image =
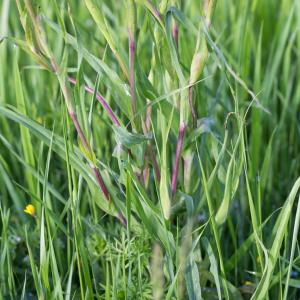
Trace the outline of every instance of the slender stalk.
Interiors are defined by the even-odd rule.
[[[299,231],[300,213],[300,198],[299,198],[297,206],[296,214],[294,224],[293,234],[291,251],[290,253],[290,257],[289,259],[290,261],[286,278],[284,293],[283,300],[286,300],[288,295],[289,284],[294,258],[297,241],[298,231]]]
[[[110,48],[118,62],[127,80],[129,80],[129,77],[127,67],[125,63],[125,59],[122,56],[117,45],[118,43],[113,37],[111,34],[109,27],[107,25],[102,9],[99,8],[95,0],[86,0],[84,1],[90,13],[107,42]]]
[[[210,220],[211,226],[216,244],[216,246],[219,258],[220,268],[222,278],[221,278],[223,286],[225,299],[229,300],[229,294],[227,285],[226,274],[223,259],[223,255],[222,255],[220,238],[217,226],[215,219],[215,214],[213,205],[210,196],[208,189],[207,182],[200,155],[197,143],[196,144],[197,154],[201,171],[202,177],[203,186],[208,206],[210,216]]]
[[[89,165],[92,170],[98,185],[100,189],[103,193],[107,201],[111,201],[109,192],[94,159],[94,153],[87,140],[77,118],[75,110],[73,107],[71,94],[68,85],[68,78],[65,77],[63,71],[58,64],[53,54],[48,45],[41,25],[38,18],[37,19],[35,15],[31,5],[30,0],[25,0],[25,5],[29,13],[29,15],[34,26],[34,33],[40,52],[49,59],[53,71],[57,77],[61,89],[63,94],[68,113],[73,123],[82,145],[84,149],[85,154],[89,161]],[[118,216],[122,224],[126,225],[126,221],[123,215],[119,211]],[[102,103],[107,104],[102,97],[100,97]],[[72,80],[73,85],[75,80]],[[104,106],[107,108],[109,106]]]
[[[211,25],[211,21],[216,4],[216,0],[205,0],[203,4],[202,15],[204,20],[204,24],[200,25],[198,32],[196,48],[195,49],[190,69],[189,88],[189,102],[193,123],[194,129],[197,125],[197,112],[193,103],[193,84],[195,84],[201,75],[208,58],[208,53],[207,44],[203,30],[203,26],[206,26],[207,30],[209,30]]]
[[[129,52],[129,73],[130,91],[132,102],[132,110],[134,117],[137,110],[137,103],[135,89],[135,76],[134,72],[135,68],[135,62],[136,40],[136,6],[134,0],[128,0],[128,30]],[[160,179],[160,173],[152,147],[149,145],[147,149],[151,159],[156,177],[159,183]],[[146,128],[143,128],[145,134],[150,130],[151,110],[150,105],[147,109],[146,118]],[[150,5],[153,9],[155,15],[160,19],[160,14],[158,10],[154,7],[150,0],[148,1]],[[148,163],[146,161],[146,167],[143,173],[144,182],[147,176],[147,167]],[[146,155],[145,159],[148,160],[148,158]]]
[[[145,158],[145,160],[147,160],[145,164],[146,166],[144,170],[143,171],[144,179],[145,179],[147,175],[148,163],[148,157],[149,155],[151,162],[152,160],[152,165],[154,170],[155,176],[159,184],[161,176],[160,173],[160,169],[157,162],[153,148],[151,144],[149,144],[147,148],[147,155]],[[142,128],[145,135],[148,133],[149,133],[151,126],[151,107],[149,99],[147,99],[147,104],[146,117],[145,122],[142,123]]]
[[[130,91],[132,102],[132,112],[134,116],[135,116],[137,109],[136,97],[135,92],[135,83],[134,72],[135,58],[134,60],[135,54],[135,43],[134,39],[130,34],[129,37],[129,60],[130,86]]]
[[[117,126],[121,126],[121,124],[109,105],[102,96],[102,95],[97,92],[96,94],[96,98],[107,112],[111,119],[113,123]],[[92,94],[94,94],[94,89],[86,85],[84,87],[86,91]],[[75,85],[76,84],[76,80],[74,78],[70,77],[68,77],[68,81],[73,84]],[[128,151],[131,157],[132,155],[132,154],[130,150],[128,150]]]
[[[142,123],[142,127],[144,132],[144,134],[149,132],[150,131],[151,121],[151,105],[148,104],[150,103],[149,99],[146,99],[147,105],[146,114],[145,123]],[[147,185],[149,178],[149,150],[148,148],[145,157],[145,166],[143,170],[143,177],[145,186],[147,186]],[[150,145],[147,147],[149,148],[152,146]]]
[[[89,152],[91,151],[90,147],[82,130],[77,118],[77,116],[73,109],[72,110],[68,110],[69,115],[72,120],[72,121],[74,125],[78,135],[85,149]]]
[[[188,95],[191,112],[192,117],[193,127],[197,127],[197,113],[193,103],[193,96],[192,85],[198,80],[202,73],[203,69],[208,57],[208,53],[207,44],[205,37],[202,31],[202,27],[200,26],[198,33],[196,49],[195,50],[191,65],[190,72],[189,85],[190,83],[189,91],[189,95]],[[178,171],[179,161],[181,154],[184,135],[186,126],[184,122],[182,122],[179,128],[178,138],[176,148],[176,153],[171,185],[172,194],[173,198],[176,192]],[[202,14],[206,25],[208,30],[211,24],[211,20],[214,10],[216,4],[216,0],[205,0],[204,2]]]
[[[142,171],[143,180],[145,187],[147,187],[149,180],[149,158],[147,153],[146,152],[144,160],[145,159],[144,167]]]
[[[184,123],[182,123],[179,128],[178,138],[176,148],[176,154],[175,159],[172,176],[171,185],[172,197],[174,197],[176,192],[177,184],[178,171],[179,167],[179,163],[181,155],[182,148],[184,136],[186,128],[186,124]]]
[[[97,182],[101,189],[105,197],[109,202],[110,200],[110,196],[106,186],[101,175],[99,170],[94,164],[90,164],[92,170],[97,181]]]
[[[194,106],[193,101],[193,88],[194,87],[190,86],[188,91],[188,95],[189,103],[191,111],[193,127],[196,128],[197,126],[197,121],[198,117],[197,116],[197,112]]]
[[[151,10],[151,11],[155,17],[161,21],[162,19],[161,15],[159,11],[152,2],[151,0],[147,0],[149,7]]]
[[[155,155],[153,148],[151,144],[149,144],[147,148],[147,155],[145,155],[145,167],[143,171],[144,184],[145,183],[147,182],[149,167],[149,156],[152,163],[153,168],[156,179],[159,184],[161,177],[160,171]]]
[[[115,125],[119,126],[121,125],[118,119],[109,105],[98,91],[96,94],[96,98],[103,107],[108,114],[112,121]],[[94,89],[86,85],[84,87],[87,92],[91,94],[94,94]],[[68,77],[68,81],[74,85],[76,85],[76,79],[72,78],[73,77]]]
[[[129,0],[127,1],[128,9],[128,33],[129,55],[129,82],[130,86],[131,102],[133,118],[135,116],[137,109],[137,105],[135,89],[135,60],[136,38],[136,8],[135,1],[133,0]]]
[[[159,183],[161,178],[160,171],[158,164],[156,160],[155,154],[152,147],[151,148],[151,144],[149,147],[149,151],[150,157],[152,161],[152,163],[154,170],[157,181]]]
[[[93,156],[93,151],[90,146],[85,136],[77,118],[75,111],[71,103],[71,99],[68,87],[67,86],[67,80],[65,80],[61,77],[60,72],[56,72],[63,92],[69,115],[72,120],[78,135],[84,148],[86,152],[89,156]],[[100,171],[94,162],[90,161],[89,163],[98,185],[100,189],[103,193],[107,201],[111,201],[109,192],[101,175]],[[122,213],[118,212],[118,217],[121,223],[126,227],[126,221]],[[52,59],[52,64],[56,66],[55,70],[59,70],[58,67],[53,58]]]

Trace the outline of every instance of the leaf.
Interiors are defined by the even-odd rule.
[[[85,0],[85,3],[89,11],[101,32],[105,38],[109,46],[116,57],[119,63],[122,70],[126,76],[128,79],[129,77],[127,64],[126,66],[125,62],[125,58],[123,58],[120,54],[120,52],[122,52],[117,45],[120,45],[113,36],[109,26],[106,23],[105,18],[100,8],[98,8],[93,0]]]
[[[287,225],[291,215],[293,204],[300,187],[300,178],[298,178],[293,187],[278,217],[275,225],[276,231],[272,246],[269,252],[269,258],[270,256],[269,262],[267,266],[266,274],[260,281],[256,290],[251,298],[253,300],[265,299],[271,282],[272,275],[274,271],[276,264],[280,254],[279,252],[282,245],[282,242],[286,232]]]
[[[191,144],[195,142],[195,140],[205,133],[209,133],[212,131],[212,127],[214,123],[213,119],[208,117],[204,118],[200,118],[202,119],[198,120],[197,128],[196,128],[186,137],[184,141],[183,148],[184,149],[188,148]]]
[[[296,213],[296,215],[294,225],[292,240],[292,244],[291,251],[289,259],[289,264],[288,271],[286,277],[285,288],[284,293],[283,300],[286,300],[287,298],[288,292],[288,288],[291,284],[293,287],[293,284],[297,283],[297,288],[300,288],[300,281],[294,279],[294,280],[290,278],[291,276],[292,267],[294,259],[295,252],[297,241],[298,243],[298,235],[300,219],[300,198],[299,196],[298,203]]]
[[[93,196],[100,208],[109,214],[116,216],[117,213],[113,206],[108,203],[103,197],[103,194],[99,191],[98,184],[90,168],[83,162],[82,157],[82,153],[77,147],[73,146],[74,152],[70,152],[69,155],[70,163],[75,170],[80,174],[81,174],[88,184]],[[6,117],[28,128],[32,134],[36,136],[42,141],[49,146],[51,141],[52,132],[25,116],[15,112],[7,108],[0,106],[0,113]],[[58,154],[62,159],[66,159],[65,150],[66,152],[65,146],[64,139],[54,134],[53,137],[53,144],[52,148],[54,152]],[[115,196],[113,200],[118,207],[122,207],[123,205],[120,200]],[[104,175],[103,178],[108,188],[110,188],[110,193],[113,193],[113,188],[109,182],[106,180]]]
[[[159,189],[161,205],[165,219],[169,219],[170,218],[171,206],[171,201],[169,193],[169,187],[168,183],[169,181],[167,165],[167,143],[168,137],[172,122],[173,116],[173,109],[171,115],[171,117],[170,115],[168,122],[165,117],[161,111],[159,111],[158,117],[160,121],[162,141],[161,158],[161,170],[160,168],[161,176],[159,188]]]
[[[78,145],[81,151],[87,160],[95,165],[96,165],[96,157],[93,150],[91,149],[86,149],[86,148],[82,143],[81,139],[79,137],[78,139]]]
[[[174,239],[172,233],[167,230],[162,224],[159,216],[159,212],[151,202],[143,188],[138,182],[135,177],[129,165],[127,165],[127,176],[129,176],[133,182],[136,189],[137,189],[137,193],[132,190],[130,193],[132,197],[131,198],[132,204],[133,204],[138,215],[150,234],[163,245],[165,250],[171,258],[175,252],[175,244]],[[137,194],[139,194],[139,199],[137,198]],[[126,185],[129,187],[131,185]]]
[[[104,73],[103,80],[110,89],[113,95],[113,99],[119,107],[122,112],[124,112],[129,119],[131,116],[130,94],[128,90],[128,86],[120,79],[119,75],[102,60],[91,54],[86,48],[79,44],[78,45],[78,40],[71,35],[66,33],[64,36],[62,30],[55,23],[48,19],[49,18],[44,17],[44,19],[50,27],[64,38],[66,43],[71,45],[71,46],[75,51],[80,52],[88,63],[97,73],[102,74]]]
[[[186,287],[188,292],[189,298],[190,299],[192,300],[203,299],[202,297],[200,283],[200,278],[197,264],[196,264],[193,253],[191,253],[188,258],[186,266],[185,275],[185,279],[187,287]]]
[[[243,127],[241,127],[238,138],[231,157],[227,170],[226,177],[224,194],[223,199],[215,217],[216,223],[219,225],[223,224],[226,220],[228,214],[230,201],[231,201],[237,188],[238,181],[240,174],[241,170],[242,169],[238,167],[236,173],[233,168],[236,163],[236,153],[239,147],[240,148],[244,148],[240,144],[242,143]],[[238,161],[237,165],[241,167],[243,162],[243,151],[238,159]]]
[[[26,107],[26,103],[24,97],[21,79],[20,73],[18,65],[18,52],[16,51],[14,58],[14,62],[13,66],[14,72],[15,90],[16,94],[17,106],[18,109],[22,114],[27,115]],[[22,147],[25,161],[28,165],[34,168],[35,164],[34,153],[32,144],[29,130],[23,126],[20,125],[20,131]],[[35,191],[35,185],[32,174],[26,170],[25,175],[29,188],[29,189],[33,194]]]
[[[148,135],[145,135],[133,133],[128,132],[124,127],[113,125],[112,127],[114,131],[116,136],[116,140],[117,144],[120,144],[126,146],[127,148],[131,148],[132,146],[140,144],[148,141],[152,139],[152,136],[150,132]]]
[[[275,134],[276,130],[275,128],[271,136],[267,147],[262,165],[261,172],[261,187],[262,193],[264,192],[267,187],[267,181],[270,174],[270,168],[272,160],[273,141]]]
[[[218,268],[217,261],[214,255],[213,250],[210,244],[208,239],[205,236],[203,239],[203,243],[209,258],[210,264],[210,271],[212,274],[214,278],[217,289],[218,296],[219,300],[222,300],[221,291],[221,285],[219,276],[218,272]]]
[[[6,39],[22,49],[24,51],[32,57],[32,59],[47,70],[51,71],[52,69],[52,68],[48,61],[42,56],[33,51],[33,50],[29,44],[25,41],[18,39],[10,37],[8,38],[6,38]]]

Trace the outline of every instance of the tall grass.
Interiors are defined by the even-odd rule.
[[[299,244],[299,160],[300,38],[300,4],[298,0],[275,1],[190,0],[62,1],[2,0],[0,10],[0,251],[0,299],[271,299],[298,299],[300,285]]]

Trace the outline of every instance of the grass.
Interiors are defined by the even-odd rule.
[[[0,4],[0,291],[0,299],[267,299],[298,299],[300,295],[300,256],[298,243],[300,215],[299,121],[300,77],[300,3],[296,0],[276,1],[188,0],[64,1],[2,0]]]

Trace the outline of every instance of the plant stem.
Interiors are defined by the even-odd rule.
[[[175,20],[173,21],[172,34],[173,38],[175,42],[176,47],[178,50],[178,27]]]
[[[186,124],[184,123],[182,123],[179,128],[178,138],[176,148],[176,153],[174,165],[173,169],[171,185],[172,197],[174,197],[176,192],[177,184],[178,171],[179,167],[179,162],[181,155],[182,148],[184,135],[185,134]]]
[[[59,81],[61,89],[63,93],[68,112],[83,146],[87,153],[91,154],[93,157],[93,151],[90,146],[85,136],[77,118],[75,111],[72,104],[70,93],[68,87],[68,79],[65,79],[61,74],[59,67],[55,60],[53,56],[51,59],[52,65]],[[100,189],[103,193],[107,201],[111,201],[109,192],[101,175],[100,171],[94,162],[90,162],[89,164],[96,179],[98,185]],[[118,218],[123,225],[126,226],[126,222],[125,218],[121,212],[118,212]]]
[[[97,182],[101,189],[105,197],[109,202],[110,200],[110,196],[106,186],[101,175],[99,170],[94,164],[90,164],[92,170],[97,181]]]
[[[76,113],[72,110],[68,110],[70,117],[71,118],[76,129],[78,135],[84,147],[88,153],[93,153],[93,151],[90,146],[82,130],[77,118]],[[103,193],[107,201],[111,201],[109,192],[101,175],[100,171],[94,162],[90,162],[90,166],[95,177],[98,185]],[[118,217],[122,224],[125,226],[127,225],[126,220],[122,213],[118,211]],[[67,91],[67,86],[66,89]]]
[[[159,183],[161,177],[159,168],[152,145],[150,143],[147,147],[147,155],[145,158],[148,162],[148,156],[149,154],[150,159],[152,162],[152,164],[157,182]],[[149,99],[147,99],[147,104],[146,117],[145,122],[142,123],[142,128],[145,135],[150,131],[151,125],[151,107]],[[143,174],[147,174],[148,165],[147,161],[145,164],[146,166],[144,170]]]
[[[196,128],[197,126],[197,113],[193,103],[193,88],[191,85],[189,88],[189,101],[192,117],[193,127]]]
[[[135,87],[134,70],[135,60],[134,62],[135,52],[135,42],[133,37],[129,32],[129,67],[130,85],[130,91],[132,102],[132,110],[133,116],[135,116],[137,108],[135,91]]]
[[[153,149],[151,145],[150,144],[148,148],[150,156],[154,170],[156,178],[158,183],[160,182],[160,178],[161,178],[160,172],[157,161],[156,160],[155,155]]]
[[[137,105],[135,89],[135,60],[136,38],[136,24],[137,20],[136,11],[136,4],[134,0],[127,0],[127,6],[128,14],[127,12],[128,30],[128,35],[129,57],[129,82],[130,86],[131,102],[132,114],[133,118],[132,120],[134,126],[135,121],[134,123],[135,116],[137,109]]]
[[[91,151],[91,149],[82,130],[78,120],[77,117],[76,113],[72,110],[68,109],[68,111],[70,118],[71,118],[76,130],[79,137],[85,149],[89,152]]]
[[[161,15],[159,11],[154,5],[151,0],[147,0],[148,3],[154,16],[161,21],[162,19]]]
[[[103,107],[108,114],[112,121],[115,125],[119,126],[121,125],[118,119],[107,102],[106,101],[102,96],[101,94],[97,92],[96,94],[96,98]],[[94,94],[94,89],[86,85],[84,87],[87,92],[91,94]],[[76,79],[72,78],[73,77],[68,77],[68,81],[74,85],[76,85]]]

